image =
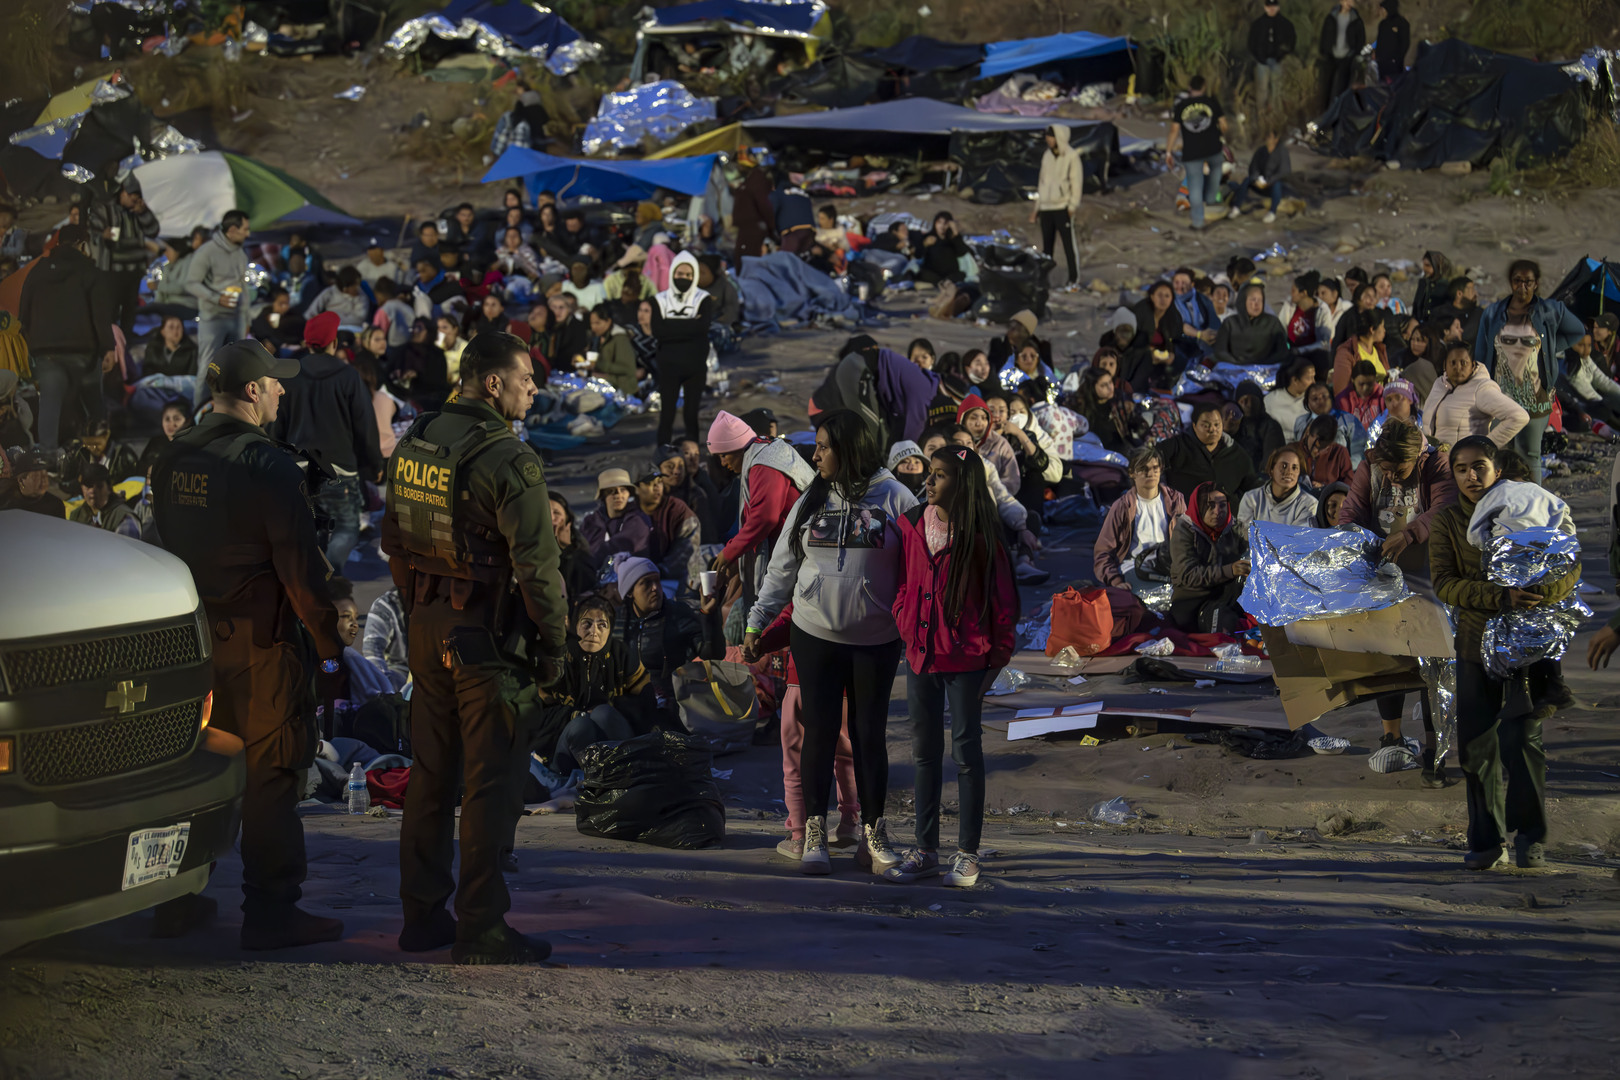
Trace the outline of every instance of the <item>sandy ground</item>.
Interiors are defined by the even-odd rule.
[[[1617,1055],[1614,940],[1620,925],[1620,746],[1614,734],[1615,678],[1567,665],[1582,702],[1547,724],[1553,833],[1548,870],[1470,875],[1461,870],[1462,787],[1426,791],[1414,772],[1381,777],[1365,767],[1379,727],[1371,705],[1331,714],[1317,725],[1356,743],[1344,756],[1256,762],[1169,733],[1094,747],[990,734],[986,873],[974,891],[879,883],[839,858],[832,879],[807,880],[771,850],[781,834],[779,752],[762,747],[722,761],[729,833],[725,849],[681,853],[583,838],[568,817],[523,820],[511,922],[556,944],[554,963],[538,970],[458,969],[398,953],[397,815],[383,820],[310,810],[308,906],[345,917],[344,941],[267,958],[237,951],[239,860],[222,861],[212,890],[225,908],[216,924],[181,942],[151,942],[145,915],[40,943],[0,960],[0,1077],[573,1077],[763,1075],[838,1077],[1177,1077],[1612,1076]],[[1484,179],[1348,171],[1301,152],[1295,159],[1315,209],[1270,227],[1251,217],[1190,236],[1158,175],[1086,201],[1082,281],[1103,280],[1110,292],[1057,297],[1047,333],[1063,356],[1089,349],[1119,288],[1185,262],[1212,270],[1281,242],[1292,266],[1338,271],[1438,249],[1489,274],[1483,293],[1499,294],[1508,257],[1540,257],[1550,286],[1580,254],[1603,254],[1592,223],[1612,220],[1620,197],[1609,191],[1544,202],[1484,196]],[[747,344],[732,366],[735,411],[769,404],[791,429],[845,331],[795,329]],[[336,175],[318,177],[340,203],[361,214],[437,209],[459,190],[454,177]],[[596,471],[644,459],[653,441],[650,418],[629,418],[584,451],[559,455],[549,477],[583,509]],[[1557,484],[1575,500],[1588,542],[1587,579],[1612,594],[1602,553],[1607,450],[1587,448],[1592,468]],[[992,330],[915,318],[921,300],[904,297],[875,336],[893,346],[927,335],[942,349],[984,345]],[[894,833],[910,835],[912,770],[902,684],[898,684],[890,733]],[[1022,596],[1026,609],[1089,571],[1091,532],[1047,534],[1052,583]],[[908,204],[919,216],[949,206],[977,230],[1002,226],[1031,237],[1023,212],[938,198]],[[1123,794],[1142,816],[1128,827],[1090,825],[1088,807]],[[323,123],[353,107],[303,91],[323,146],[344,136]],[[358,558],[347,568],[365,602],[383,587],[381,564]],[[418,107],[416,96],[379,94],[371,131]],[[1314,825],[1336,810],[1356,819],[1348,833],[1323,838]],[[1156,133],[1152,117],[1130,122],[1139,135]],[[1604,619],[1615,599],[1590,597]],[[780,393],[757,388],[776,374]]]

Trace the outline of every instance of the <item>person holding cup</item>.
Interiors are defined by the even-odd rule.
[[[198,300],[198,370],[194,404],[199,405],[212,397],[206,376],[209,362],[220,347],[247,337],[248,311],[242,297],[249,268],[243,245],[252,230],[244,211],[232,209],[223,216],[219,230],[189,258],[186,290]]]

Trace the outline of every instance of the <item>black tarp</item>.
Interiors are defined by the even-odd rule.
[[[819,60],[808,68],[787,78],[772,89],[786,99],[831,109],[855,107],[879,100],[887,75],[885,68],[847,54],[835,54]]]
[[[963,167],[962,187],[974,189],[976,200],[986,202],[1011,201],[1035,189],[1038,179],[1040,162],[1045,150],[1044,129],[990,132],[956,132],[950,137],[949,158]],[[1081,156],[1087,193],[1104,191],[1126,164],[1121,153],[1117,128],[1109,122],[1071,123],[1071,144]],[[991,199],[978,194],[984,187],[1006,196],[1000,199]]]
[[[913,35],[887,48],[870,50],[862,57],[887,68],[920,74],[971,67],[982,62],[984,55],[984,45],[946,42],[920,35]]]
[[[1559,65],[1534,61],[1478,48],[1455,39],[1421,46],[1416,63],[1394,84],[1376,118],[1370,140],[1339,132],[1340,125],[1354,127],[1364,121],[1365,101],[1343,109],[1337,101],[1317,124],[1320,135],[1329,145],[1366,145],[1366,152],[1379,159],[1398,161],[1403,168],[1425,169],[1463,160],[1480,167],[1509,149],[1526,159],[1550,159],[1566,153],[1584,136],[1586,103],[1579,84]]]
[[[1379,116],[1389,100],[1389,89],[1380,85],[1353,89],[1342,94],[1331,104],[1327,112],[1314,123],[1320,133],[1319,148],[1332,157],[1347,158],[1373,155],[1375,140],[1379,133]]]
[[[1580,318],[1589,323],[1604,311],[1620,311],[1620,264],[1583,256],[1548,296],[1563,303]]]

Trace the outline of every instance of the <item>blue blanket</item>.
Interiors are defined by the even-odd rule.
[[[744,257],[738,283],[741,295],[744,321],[749,324],[774,323],[786,319],[806,320],[815,316],[840,316],[859,321],[862,315],[859,303],[842,290],[831,277],[816,270],[793,254],[779,252],[761,257]]]

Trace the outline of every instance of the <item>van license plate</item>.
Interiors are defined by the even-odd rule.
[[[175,876],[181,866],[188,842],[190,821],[163,828],[142,830],[131,833],[127,847],[122,889],[127,890],[154,881]]]

